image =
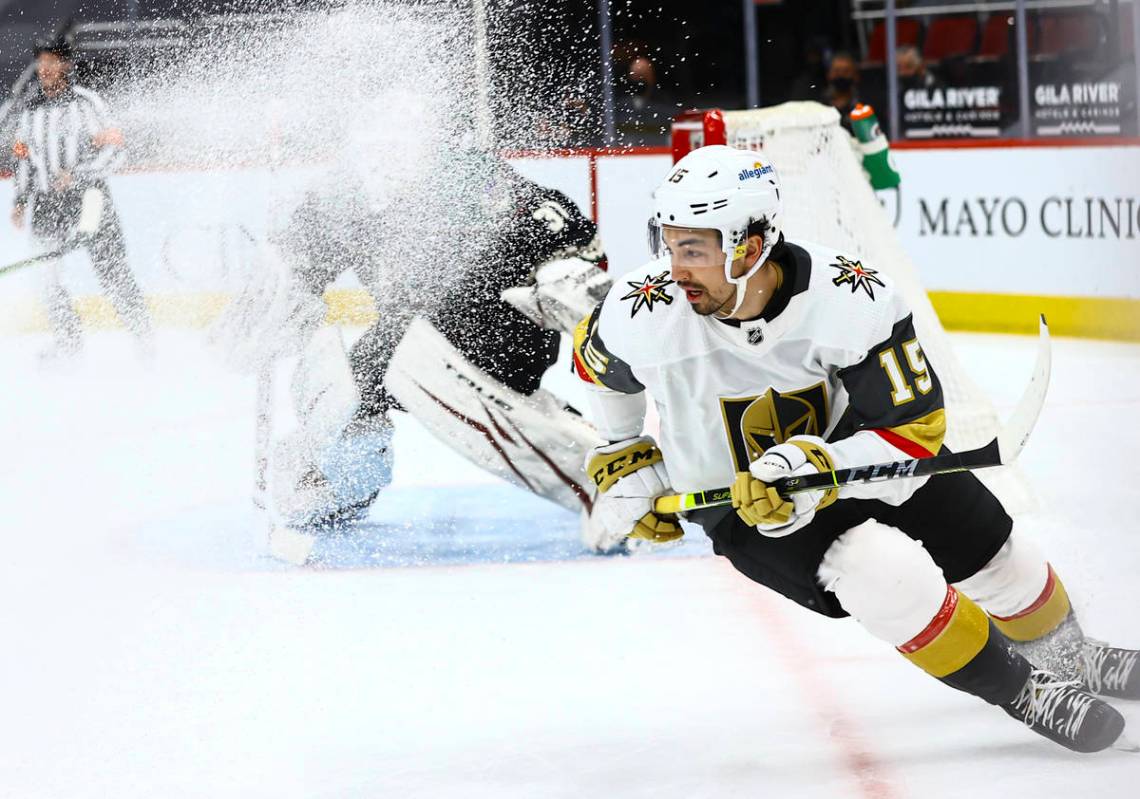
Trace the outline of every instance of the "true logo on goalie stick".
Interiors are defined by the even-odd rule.
[[[625,281],[633,289],[620,299],[625,300],[633,300],[631,311],[631,319],[643,307],[652,312],[656,303],[671,304],[674,298],[664,290],[675,282],[668,278],[669,271],[667,270],[654,277],[649,275],[640,283],[632,281]]]
[[[871,300],[875,300],[872,285],[885,286],[884,282],[876,276],[878,271],[863,266],[860,261],[853,261],[843,256],[837,256],[838,263],[828,265],[840,271],[832,280],[833,284],[837,286],[849,284],[853,294],[861,287]]]

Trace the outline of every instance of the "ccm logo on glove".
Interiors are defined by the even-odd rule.
[[[604,549],[619,543],[628,537],[661,543],[679,539],[683,534],[675,519],[657,515],[653,510],[654,499],[671,491],[662,456],[652,438],[644,436],[612,443],[592,450],[587,459],[586,470],[598,487],[599,494],[589,521]]]
[[[651,444],[635,447],[630,447],[612,455],[607,458],[595,458],[591,464],[591,476],[595,484],[601,492],[605,492],[620,478],[629,473],[650,465],[660,462],[662,458],[660,451]]]

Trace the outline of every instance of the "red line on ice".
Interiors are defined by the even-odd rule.
[[[842,710],[842,701],[831,688],[831,681],[822,674],[819,664],[819,655],[796,631],[785,615],[786,609],[778,606],[778,601],[761,591],[757,615],[778,647],[777,653],[784,667],[796,683],[809,708],[823,724],[828,738],[838,750],[843,765],[859,787],[859,795],[865,799],[897,799],[900,795],[895,786],[885,773],[885,768],[869,746],[869,740],[852,718]]]

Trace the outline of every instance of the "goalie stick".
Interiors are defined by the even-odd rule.
[[[255,470],[252,496],[255,507],[263,514],[267,527],[267,543],[270,556],[297,566],[305,565],[315,544],[316,538],[311,534],[291,529],[279,519],[273,509],[269,495],[268,472],[273,426],[274,363],[267,363],[259,370],[256,379],[256,398],[254,452]]]
[[[255,440],[254,445],[255,474],[253,492],[253,500],[256,507],[264,510],[269,506],[267,477],[272,430],[273,364],[269,363],[260,369],[256,378]]]
[[[1048,386],[1051,364],[1051,354],[1047,323],[1043,314],[1040,319],[1037,359],[1030,381],[1011,416],[995,438],[982,447],[965,451],[836,470],[832,472],[781,478],[773,484],[779,494],[786,498],[796,493],[867,482],[927,476],[1010,464],[1017,458],[1032,432],[1043,405]],[[690,493],[660,496],[655,500],[654,509],[657,513],[675,513],[731,504],[731,488],[725,487]]]

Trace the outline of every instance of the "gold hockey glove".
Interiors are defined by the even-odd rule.
[[[793,502],[780,496],[774,487],[754,478],[750,472],[738,472],[731,490],[733,506],[742,520],[750,526],[782,526],[788,523],[794,510]]]
[[[653,499],[671,491],[661,454],[652,438],[643,436],[595,448],[587,458],[586,471],[599,490],[589,522],[595,548],[604,551],[611,549],[627,537],[662,543],[678,539],[684,534],[675,519],[653,513]]]
[[[818,509],[828,506],[838,499],[838,488],[798,493],[786,499],[779,495],[772,484],[783,477],[834,471],[834,459],[824,441],[814,436],[797,436],[764,452],[760,458],[750,464],[749,472],[739,472],[732,489],[733,504],[741,518],[748,524],[756,527],[763,534],[776,537],[790,534],[809,523]]]

